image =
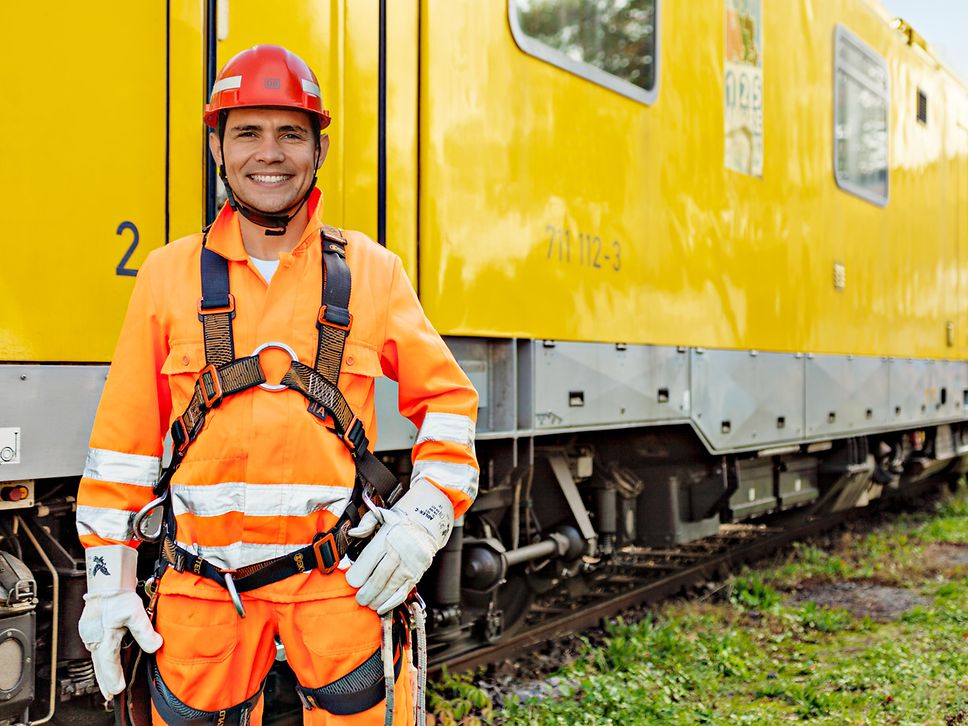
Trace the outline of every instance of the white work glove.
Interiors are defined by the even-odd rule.
[[[380,523],[382,516],[382,525],[346,574],[347,583],[358,589],[356,600],[361,605],[370,607],[382,615],[403,602],[429,567],[435,554],[448,541],[454,522],[453,505],[442,491],[428,481],[418,479],[393,508],[367,512],[356,527],[348,531],[349,536],[361,538],[370,536]]]
[[[86,553],[88,591],[84,598],[86,603],[78,624],[78,631],[87,649],[91,652],[97,682],[105,699],[110,700],[125,689],[125,682],[120,662],[120,648],[125,629],[129,631],[143,650],[149,653],[157,651],[163,643],[161,636],[153,629],[141,600],[135,591],[137,562],[137,551],[125,545],[107,545],[87,548]]]

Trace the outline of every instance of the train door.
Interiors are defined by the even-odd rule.
[[[137,270],[149,249],[163,244],[166,237],[167,8],[165,3],[132,3],[125,0],[105,0],[97,3],[1,3],[0,16],[5,38],[0,54],[4,72],[5,111],[0,119],[4,150],[4,180],[0,185],[4,206],[3,263],[0,267],[0,362],[108,361]]]
[[[216,13],[215,69],[239,52],[259,43],[282,44],[303,58],[317,74],[325,106],[331,110],[333,121],[327,132],[332,140],[329,155],[318,178],[324,194],[324,218],[331,224],[358,229],[388,245],[407,261],[412,261],[415,244],[417,4],[382,0],[295,0],[277,8],[258,0],[223,0],[207,3]]]

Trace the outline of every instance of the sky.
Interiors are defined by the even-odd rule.
[[[958,74],[968,84],[968,0],[880,0],[890,15],[903,18],[927,41],[929,48]]]

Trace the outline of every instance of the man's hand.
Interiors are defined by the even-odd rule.
[[[382,525],[347,572],[347,583],[359,589],[355,598],[359,604],[370,607],[382,615],[403,602],[430,565],[435,554],[448,541],[454,522],[453,506],[445,494],[430,482],[418,480],[393,508],[367,512],[357,526],[349,531],[349,535],[360,538],[370,536],[382,521]]]
[[[152,627],[141,600],[135,592],[137,555],[135,550],[124,545],[109,545],[89,548],[86,551],[88,592],[85,596],[85,606],[78,624],[79,633],[87,649],[91,652],[97,681],[104,698],[108,701],[125,689],[125,682],[120,663],[120,648],[125,629],[129,631],[144,651],[154,653],[162,644],[162,638]]]

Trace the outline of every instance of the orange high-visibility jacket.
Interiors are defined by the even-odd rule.
[[[307,399],[291,389],[275,392],[254,388],[226,398],[218,409],[212,410],[172,481],[172,500],[177,523],[177,542],[218,566],[229,570],[276,557],[310,543],[315,533],[331,529],[348,500],[356,473],[352,457],[337,436],[307,410]],[[164,438],[173,419],[187,407],[198,372],[205,366],[202,326],[199,320],[201,234],[194,234],[151,253],[140,270],[98,410],[77,502],[77,529],[84,546],[122,543],[136,546],[131,525],[136,512],[152,499],[152,486],[159,477]],[[426,317],[397,257],[359,232],[347,231],[346,260],[352,275],[350,309],[353,319],[343,356],[339,387],[375,442],[374,380],[384,374],[399,382],[399,410],[420,429],[413,451],[413,480],[423,477],[441,488],[453,503],[456,517],[466,511],[476,496],[479,470],[473,446],[478,395]],[[248,355],[261,343],[280,342],[290,346],[304,364],[314,365],[322,281],[318,190],[309,198],[310,221],[294,251],[281,254],[279,266],[268,286],[244,250],[237,213],[224,206],[208,235],[207,247],[229,260],[229,278],[237,309],[233,325],[236,357]],[[280,602],[353,593],[341,571],[328,576],[298,575],[251,592],[251,596]],[[227,599],[224,589],[207,579],[169,569],[162,581],[162,591],[215,599]],[[288,366],[288,354],[271,348],[260,355],[268,382],[277,383]]]

